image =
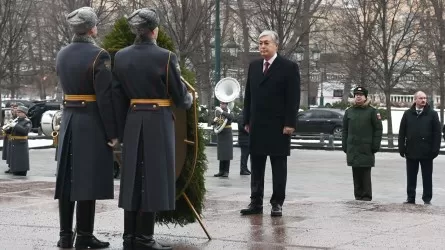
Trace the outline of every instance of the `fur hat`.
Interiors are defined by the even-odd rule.
[[[28,113],[28,108],[24,106],[18,106],[17,109],[17,111],[20,111],[26,114]]]
[[[144,8],[134,11],[127,19],[129,24],[131,28],[132,33],[138,35],[147,33],[148,31],[152,31],[158,27],[159,25],[160,20],[158,14],[157,14],[155,9]]]
[[[359,87],[361,86],[357,87],[353,90],[354,96],[357,94],[363,94],[367,99],[368,94],[368,90],[363,87]]]
[[[97,25],[98,21],[98,18],[94,10],[90,7],[81,7],[68,14],[66,18],[74,33],[79,34],[84,34],[88,32],[90,30]]]

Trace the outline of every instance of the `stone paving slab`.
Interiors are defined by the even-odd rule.
[[[209,160],[209,169],[206,174],[207,199],[204,214],[204,222],[213,239],[209,241],[198,223],[182,227],[171,225],[158,225],[155,230],[157,239],[165,243],[171,244],[177,249],[253,249],[257,250],[306,249],[444,249],[445,243],[445,188],[445,174],[441,168],[445,163],[445,157],[439,156],[435,162],[433,200],[433,206],[401,204],[405,198],[405,171],[404,160],[396,154],[386,153],[377,154],[377,167],[372,170],[374,200],[370,202],[362,202],[353,200],[352,172],[345,164],[345,155],[338,151],[321,151],[301,150],[293,151],[288,164],[287,198],[283,210],[283,218],[271,218],[269,202],[272,184],[270,166],[268,166],[266,174],[264,214],[246,217],[240,216],[239,210],[248,204],[250,176],[239,176],[239,151],[235,149],[229,179],[214,178],[213,174],[217,171],[216,148],[207,148],[206,152]],[[55,180],[54,174],[55,166],[53,159],[54,153],[52,149],[30,150],[32,166],[28,177],[15,177],[0,174],[0,249],[54,249],[58,238],[58,224],[57,201],[53,200]],[[117,207],[119,180],[115,180],[115,200],[97,201],[95,234],[100,238],[111,242],[111,249],[121,249],[121,238],[123,226],[123,210]],[[419,174],[418,195],[422,193],[422,182]],[[0,170],[4,170],[4,162],[0,162]]]

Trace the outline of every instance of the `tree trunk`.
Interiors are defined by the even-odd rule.
[[[386,106],[387,114],[387,130],[388,144],[388,148],[392,148],[394,147],[393,138],[392,118],[391,109],[391,103],[390,98],[391,92],[392,91],[389,90],[385,91]]]

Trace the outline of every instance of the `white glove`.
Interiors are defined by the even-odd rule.
[[[15,123],[11,123],[10,126],[12,128],[16,126],[17,124],[17,122],[13,122]]]
[[[222,111],[221,106],[220,108],[219,106],[215,108],[215,110],[221,113],[223,113],[223,109]]]

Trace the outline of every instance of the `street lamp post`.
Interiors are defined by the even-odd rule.
[[[312,49],[311,59],[316,62],[317,65],[320,60],[321,51],[318,47],[318,45],[316,45],[315,48]],[[321,89],[320,102],[320,106],[323,106],[324,104],[323,87],[323,77],[320,77],[321,83]]]
[[[220,61],[221,53],[220,38],[221,34],[220,23],[220,0],[215,0],[216,7],[215,20],[215,62],[214,83],[214,88],[216,85],[220,80]],[[219,102],[215,95],[214,102],[215,107],[219,106]]]
[[[317,45],[315,48],[313,48],[309,56],[308,60],[308,64],[307,75],[308,75],[307,80],[307,99],[308,107],[306,108],[310,109],[311,100],[310,89],[310,85],[311,81],[310,76],[310,62],[313,61],[318,62],[320,59],[320,48],[319,50]],[[301,63],[304,59],[304,52],[305,52],[304,48],[300,47],[299,46],[296,50],[296,54],[297,60],[301,65]],[[321,101],[323,100],[324,101],[322,98]]]

